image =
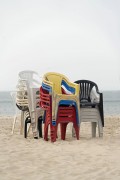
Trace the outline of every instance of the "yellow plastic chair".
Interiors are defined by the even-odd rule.
[[[42,83],[50,87],[51,89],[51,93],[50,91],[52,98],[52,121],[56,121],[57,114],[59,102],[63,100],[69,100],[67,101],[71,100],[75,102],[76,104],[78,115],[78,123],[80,126],[80,109],[79,94],[80,88],[78,84],[70,82],[68,78],[62,74],[54,72],[49,72],[45,74],[44,74]],[[65,86],[63,85],[67,86],[67,90],[71,92],[70,94],[62,94],[62,85]]]

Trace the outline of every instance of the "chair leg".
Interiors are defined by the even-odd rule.
[[[103,126],[101,120],[99,120],[98,125],[98,129],[99,137],[103,137]]]
[[[27,134],[29,134],[31,126],[31,122],[30,124],[27,132]]]
[[[42,120],[43,122],[42,116],[38,118],[38,125],[39,137],[43,138],[42,137]]]
[[[96,137],[96,130],[97,122],[92,122],[91,126],[92,124],[92,137]]]
[[[51,127],[50,126],[51,134],[51,142],[55,142],[57,137],[57,126],[50,125]]]
[[[75,131],[77,140],[79,140],[79,135],[80,127],[75,124],[73,126]]]
[[[25,123],[24,132],[24,138],[27,138],[27,121],[25,119]]]
[[[58,138],[58,123],[56,126],[56,138]]]
[[[16,124],[17,116],[15,114],[14,119],[12,127],[12,134],[14,134],[15,124]]]
[[[60,124],[61,128],[61,139],[64,140],[65,140],[66,135],[66,131],[67,125],[69,123],[62,123]]]
[[[44,126],[44,140],[47,141],[48,141],[48,126],[50,125],[45,123]]]
[[[27,128],[27,124],[32,122],[31,121],[31,120],[27,118],[26,118],[25,122],[24,131],[24,138],[27,138],[28,133]]]
[[[72,128],[72,137],[76,137],[75,129],[73,125]]]
[[[48,141],[48,128],[50,124],[50,119],[51,121],[50,116],[50,114],[46,112],[45,118],[44,121],[44,140],[47,141]]]
[[[24,124],[24,113],[25,112],[21,111],[21,125],[20,134],[23,134]]]

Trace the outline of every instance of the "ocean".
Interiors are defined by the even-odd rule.
[[[104,110],[104,114],[107,115],[120,115],[120,91],[104,91],[103,94]],[[10,94],[10,92],[6,92],[8,91],[4,92],[0,92],[0,116],[7,115],[7,116],[11,116],[15,114],[15,103],[14,103],[12,98]]]

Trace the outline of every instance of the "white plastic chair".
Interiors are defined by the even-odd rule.
[[[41,116],[43,116],[43,112],[44,113],[42,109],[40,108],[39,104],[40,100],[39,91],[41,84],[41,78],[38,74],[37,72],[33,71],[32,71],[26,70],[28,71],[23,71],[19,72],[19,77],[20,81],[22,81],[26,84],[28,99],[28,104],[31,120],[32,131],[33,133],[34,138],[38,138],[39,134],[38,136],[38,118]]]

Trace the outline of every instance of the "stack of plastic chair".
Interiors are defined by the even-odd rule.
[[[65,140],[66,130],[67,124],[70,122],[72,122],[75,129],[77,139],[79,139],[80,116],[79,96],[79,85],[70,82],[64,75],[57,73],[53,72],[49,72],[44,75],[42,83],[42,87],[40,89],[40,106],[46,111],[45,115],[44,130],[44,139],[47,140],[48,140],[48,127],[50,124],[50,128],[51,134],[50,133],[51,139],[51,141],[54,142],[56,141],[57,133],[57,128],[59,123],[60,123],[61,129],[61,139]],[[69,94],[65,93],[63,95],[63,86],[70,92]]]
[[[103,135],[104,120],[103,103],[103,94],[99,92],[99,90],[97,84],[91,81],[87,80],[77,80],[79,81],[75,81],[75,83],[79,84],[80,88],[80,114],[81,122],[91,122],[92,126],[92,137],[96,137],[96,128],[98,124],[98,131],[99,137],[102,137]],[[74,134],[74,129],[73,131],[73,136]]]
[[[19,77],[20,81],[24,82],[26,84],[28,100],[28,105],[30,117],[30,120],[28,117],[25,121],[25,137],[27,134],[27,123],[31,123],[32,130],[34,138],[42,137],[42,123],[44,111],[40,108],[39,101],[40,101],[40,97],[39,93],[41,84],[41,79],[37,72],[26,70],[28,71],[23,71],[19,72]]]

